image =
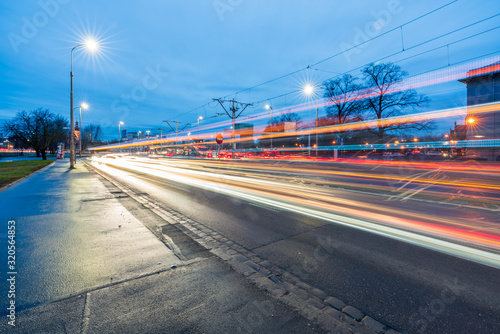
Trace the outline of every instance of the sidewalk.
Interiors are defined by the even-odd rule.
[[[15,262],[15,298],[8,298],[9,283],[3,283],[0,292],[1,316],[0,333],[277,333],[304,333],[323,332],[303,318],[260,290],[210,252],[196,250],[197,245],[183,245],[183,249],[195,249],[190,256],[179,254],[176,245],[168,247],[136,217],[152,220],[151,213],[139,205],[127,210],[117,199],[127,195],[104,185],[105,181],[79,162],[74,170],[69,171],[69,161],[57,161],[47,168],[0,192],[0,199],[3,209],[0,213],[2,229],[0,233],[0,268],[7,268],[8,220],[15,220],[16,257]],[[8,324],[7,308],[12,299],[16,304],[15,328]],[[2,270],[2,283],[9,277],[6,270]]]

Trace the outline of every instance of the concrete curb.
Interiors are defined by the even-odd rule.
[[[280,301],[298,312],[307,319],[316,323],[326,330],[331,333],[379,333],[400,333],[388,325],[378,321],[354,307],[349,305],[317,288],[310,285],[291,273],[265,260],[261,259],[258,255],[234,242],[208,227],[195,221],[172,209],[163,207],[163,205],[151,199],[147,195],[139,194],[92,166],[87,164],[98,174],[110,182],[126,194],[153,212],[168,223],[175,226],[195,241],[228,264],[236,271],[243,275],[254,284]]]

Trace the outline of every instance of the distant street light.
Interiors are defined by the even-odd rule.
[[[120,143],[122,138],[121,131],[121,125],[124,125],[124,122],[120,121],[118,125],[119,125],[119,141]]]
[[[71,51],[71,65],[70,78],[71,86],[70,84],[71,89],[70,96],[70,120],[71,124],[70,137],[70,169],[74,169],[75,159],[75,153],[74,130],[74,117],[73,94],[73,51],[80,47],[84,47],[88,50],[92,52],[96,50],[98,47],[97,41],[88,39],[85,44],[78,45],[73,47]]]
[[[475,122],[475,119],[471,117],[470,116],[467,120],[467,123],[472,124]]]
[[[197,120],[198,125],[197,130],[197,139],[199,142],[199,123],[201,119],[202,121],[203,117],[201,116],[199,116]]]
[[[87,108],[88,110],[89,106],[87,103],[83,102],[76,108],[79,108],[79,121],[80,129],[79,148],[79,156],[81,159],[81,155],[82,145],[81,147],[82,140],[83,130],[81,118],[81,112],[82,108],[86,110]]]
[[[273,109],[271,105],[270,104],[266,104],[265,108],[268,110],[271,110],[271,132],[270,145],[271,150],[273,146],[272,147],[273,133]]]
[[[147,137],[149,137],[150,131],[151,130],[146,130]]]

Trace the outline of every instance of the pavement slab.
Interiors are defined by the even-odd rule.
[[[16,220],[16,327],[9,325],[5,316],[9,299],[0,297],[2,319],[0,333],[7,333],[233,333],[323,333],[321,329],[252,283],[222,260],[190,244],[196,244],[166,228],[164,220],[158,218],[157,226],[153,215],[144,216],[145,223],[140,218],[144,212],[126,201],[124,194],[118,190],[107,187],[104,180],[78,162],[76,170],[68,170],[68,160],[56,162],[51,166],[0,192],[0,202],[7,204],[0,213],[1,223],[7,232],[7,220]],[[7,233],[0,233],[0,248],[7,248]],[[7,295],[7,283],[1,286],[3,296]],[[170,235],[169,244],[161,239],[166,233]],[[1,254],[0,261],[7,261],[6,254]]]

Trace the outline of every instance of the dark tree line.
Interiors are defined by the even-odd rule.
[[[68,134],[68,130],[65,130],[69,125],[67,120],[63,117],[50,112],[48,109],[39,108],[31,111],[22,110],[18,112],[14,118],[4,123],[2,127],[3,131],[8,135],[10,140],[19,148],[32,148],[36,153],[37,157],[41,156],[43,160],[46,160],[46,152],[48,149],[54,152],[58,142],[64,142]]]

